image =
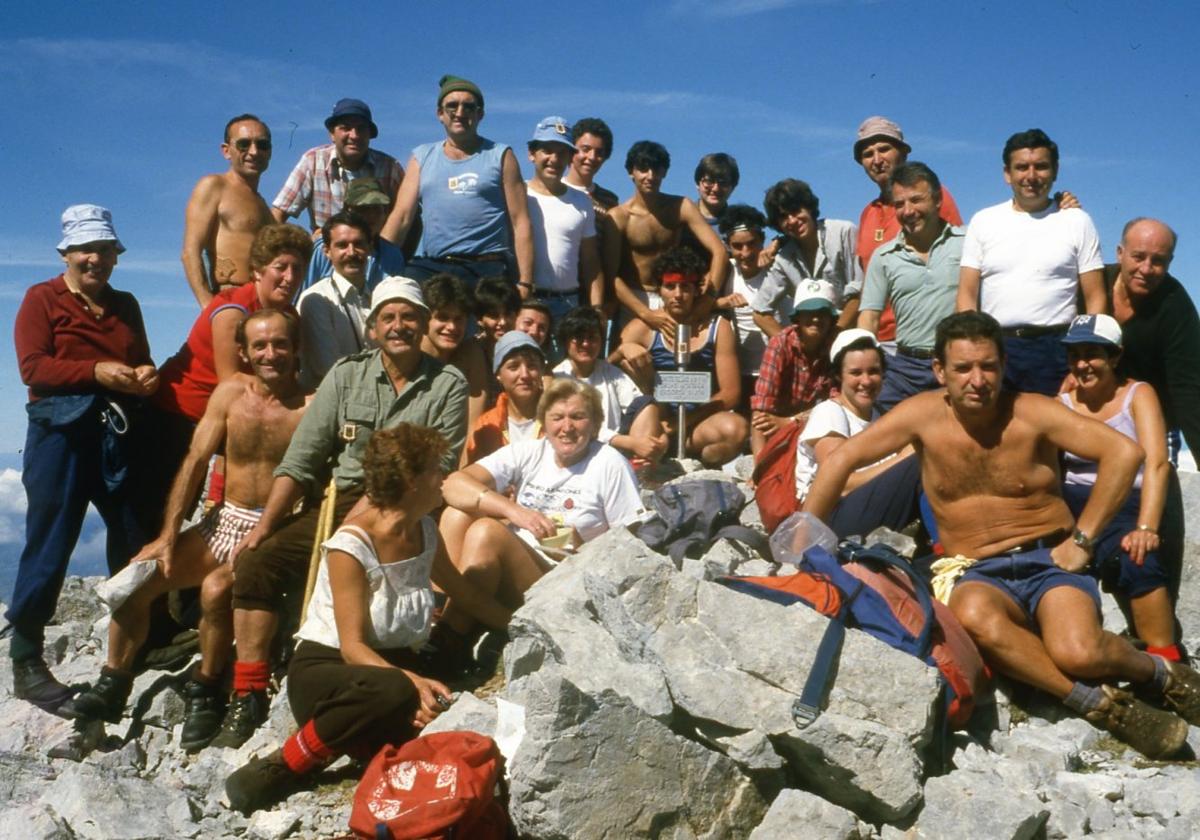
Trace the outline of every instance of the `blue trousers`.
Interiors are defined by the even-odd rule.
[[[1003,339],[1006,353],[1004,387],[1009,390],[1038,393],[1052,397],[1056,395],[1067,373],[1066,351],[1059,334],[1049,334],[1031,338],[1007,337]]]
[[[884,381],[875,405],[880,414],[885,413],[907,398],[919,393],[940,387],[932,371],[931,360],[914,358],[898,351],[888,357]]]
[[[423,256],[409,261],[402,274],[422,284],[436,273],[449,273],[462,279],[472,293],[480,280],[486,277],[506,276],[514,286],[517,281],[515,273],[510,271],[509,260],[468,261],[464,260],[446,260]]]
[[[854,535],[863,538],[877,527],[884,526],[897,531],[903,528],[919,516],[920,472],[919,459],[913,454],[901,460],[839,500],[828,518],[828,524],[840,540]]]
[[[150,536],[143,517],[139,517],[132,491],[140,478],[135,470],[115,491],[106,486],[101,464],[102,424],[96,415],[90,415],[62,429],[31,418],[24,451],[22,481],[27,495],[26,540],[20,559],[12,602],[6,615],[20,638],[40,649],[45,625],[52,619],[71,555],[77,542],[89,502],[95,506],[106,525],[106,556],[110,575],[121,569]]]

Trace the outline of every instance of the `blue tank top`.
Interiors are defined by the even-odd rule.
[[[423,223],[422,254],[435,258],[453,254],[478,255],[509,251],[509,223],[506,200],[502,184],[502,158],[507,148],[480,137],[480,147],[476,153],[462,160],[451,160],[444,154],[442,141],[420,145],[414,150],[413,155],[420,167],[420,197]]]
[[[691,354],[691,358],[685,369],[689,371],[704,371],[713,372],[715,368],[715,343],[718,318],[712,317],[705,344],[699,351],[695,351]],[[654,369],[661,371],[673,371],[677,370],[674,351],[666,347],[660,332],[656,331],[649,350]]]

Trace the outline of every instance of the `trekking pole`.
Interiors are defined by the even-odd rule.
[[[690,361],[690,353],[691,328],[689,324],[677,323],[675,334],[675,360],[678,371],[683,372]],[[681,401],[677,406],[677,458],[681,460],[685,458],[686,432],[686,415],[687,405]]]

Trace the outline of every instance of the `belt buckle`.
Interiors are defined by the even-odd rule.
[[[820,715],[821,711],[819,708],[803,702],[801,699],[796,699],[792,705],[791,712],[793,721],[796,727],[801,730],[805,729],[813,723]]]

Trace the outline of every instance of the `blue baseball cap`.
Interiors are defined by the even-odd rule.
[[[1119,323],[1111,316],[1103,314],[1077,316],[1072,322],[1067,332],[1060,341],[1065,344],[1091,344],[1112,346],[1118,349],[1122,348],[1122,332]]]
[[[535,339],[526,333],[519,330],[514,329],[505,333],[498,339],[494,348],[493,359],[493,374],[496,374],[506,358],[517,350],[528,349],[535,351],[545,360],[545,356],[543,348],[539,346]]]
[[[560,143],[574,150],[576,148],[571,138],[571,125],[564,118],[557,116],[548,116],[541,120],[535,128],[533,135],[529,141],[530,145],[537,143]]]

